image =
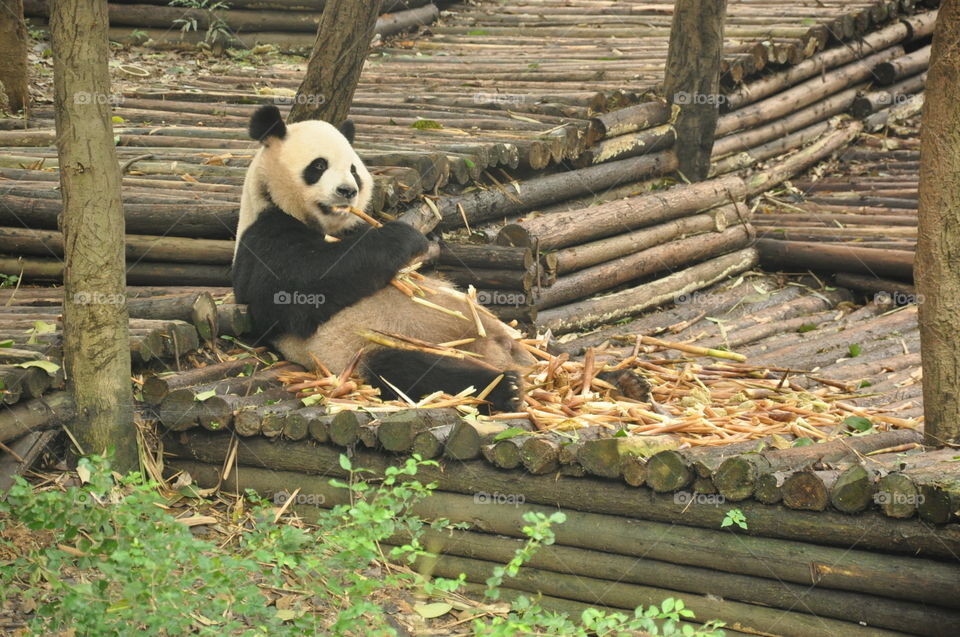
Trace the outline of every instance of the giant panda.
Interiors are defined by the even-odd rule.
[[[453,394],[472,386],[481,391],[502,373],[504,377],[486,399],[498,411],[517,411],[522,389],[519,370],[533,362],[531,355],[517,343],[515,330],[484,313],[479,313],[486,335],[480,338],[475,320],[464,320],[416,303],[390,283],[398,271],[424,252],[429,244],[423,234],[406,223],[393,221],[375,229],[350,212],[347,207],[367,208],[374,181],[353,148],[354,126],[349,120],[338,127],[322,121],[304,121],[286,125],[275,105],[260,107],[251,117],[248,134],[261,144],[248,169],[243,187],[232,276],[236,301],[247,304],[259,340],[271,343],[285,358],[311,368],[315,359],[339,373],[363,350],[357,369],[363,378],[388,398],[398,397],[397,389],[412,400],[439,390]],[[479,359],[446,357],[417,351],[374,346],[359,334],[362,329],[383,331],[440,344],[474,337],[475,341],[460,348],[480,354]],[[427,300],[472,317],[466,301],[443,281],[428,278],[424,285],[437,291]]]

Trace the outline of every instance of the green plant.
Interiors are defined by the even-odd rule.
[[[736,525],[745,530],[748,528],[745,514],[739,509],[731,509],[726,514],[721,524],[721,528],[733,525]]]
[[[0,288],[5,288],[14,287],[18,284],[19,280],[19,275],[0,274]]]
[[[221,44],[229,40],[231,34],[228,25],[217,12],[229,10],[229,3],[222,0],[169,0],[169,7],[182,7],[204,12],[207,25],[204,41],[208,44]],[[188,12],[183,17],[172,20],[175,25],[179,25],[182,32],[198,31],[198,20],[196,15]]]

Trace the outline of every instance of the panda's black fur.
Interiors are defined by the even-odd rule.
[[[338,232],[327,232],[322,215],[330,214],[325,204],[319,201],[321,220],[301,219],[280,207],[271,195],[269,184],[264,184],[261,198],[265,205],[245,215],[242,205],[238,244],[233,267],[233,288],[238,302],[247,304],[258,337],[266,344],[291,336],[306,339],[342,311],[373,295],[382,294],[398,271],[427,249],[428,243],[423,234],[407,224],[392,221],[379,228],[354,224]],[[495,410],[513,411],[518,408],[522,381],[516,371],[501,369],[473,360],[438,356],[418,351],[374,347],[364,353],[357,368],[366,381],[380,389],[383,397],[397,397],[397,390],[413,400],[438,390],[454,394],[470,386],[482,390],[502,373],[504,377],[487,398]],[[250,137],[266,144],[288,137],[288,129],[274,106],[260,108],[250,120]],[[315,305],[277,303],[280,294],[313,295],[324,302]],[[293,174],[307,186],[311,185],[310,164],[306,168],[290,167]],[[351,169],[357,190],[367,187],[354,164]],[[349,142],[354,135],[351,123],[339,127]],[[350,183],[341,188],[348,195]],[[326,235],[333,235],[338,241],[331,242]]]

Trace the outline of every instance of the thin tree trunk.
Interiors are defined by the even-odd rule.
[[[726,0],[679,0],[675,3],[664,82],[664,92],[670,102],[682,106],[676,122],[679,171],[691,181],[706,179],[710,165],[710,159],[717,122],[719,101],[719,73],[722,54]]]
[[[28,37],[25,25],[22,0],[0,0],[0,60],[4,60],[0,67],[0,96],[5,93],[9,109],[14,112],[26,108],[29,102],[27,52]]]
[[[381,0],[329,0],[325,6],[318,33],[304,79],[296,94],[291,111],[287,119],[290,123],[311,119],[318,119],[338,124],[347,119],[350,108],[380,11]]]
[[[64,293],[64,354],[66,371],[76,403],[76,419],[73,430],[85,453],[102,453],[112,446],[115,450],[114,468],[123,473],[137,466],[137,451],[132,414],[131,367],[124,261],[124,219],[120,196],[121,175],[117,169],[109,104],[110,84],[107,63],[110,57],[106,30],[108,25],[106,0],[63,0],[53,4],[50,23],[54,56],[54,93],[63,212],[62,225],[65,246]]]
[[[919,306],[926,443],[937,446],[960,441],[960,342],[956,339],[960,328],[960,263],[957,259],[957,250],[960,245],[960,83],[956,80],[960,69],[960,0],[947,0],[942,4],[935,32],[922,122],[920,179],[918,221],[919,227],[915,264],[917,291],[923,301]]]

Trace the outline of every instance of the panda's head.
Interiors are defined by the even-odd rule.
[[[308,225],[333,236],[364,222],[348,211],[349,206],[364,210],[370,201],[373,183],[372,178],[353,148],[354,126],[348,119],[338,128],[326,122],[315,120],[298,122],[288,126],[284,123],[276,106],[267,105],[258,109],[250,119],[249,135],[262,144],[250,167],[244,188],[244,198],[251,198],[240,209],[254,205],[253,215],[257,215],[264,205],[272,202],[288,214]]]

